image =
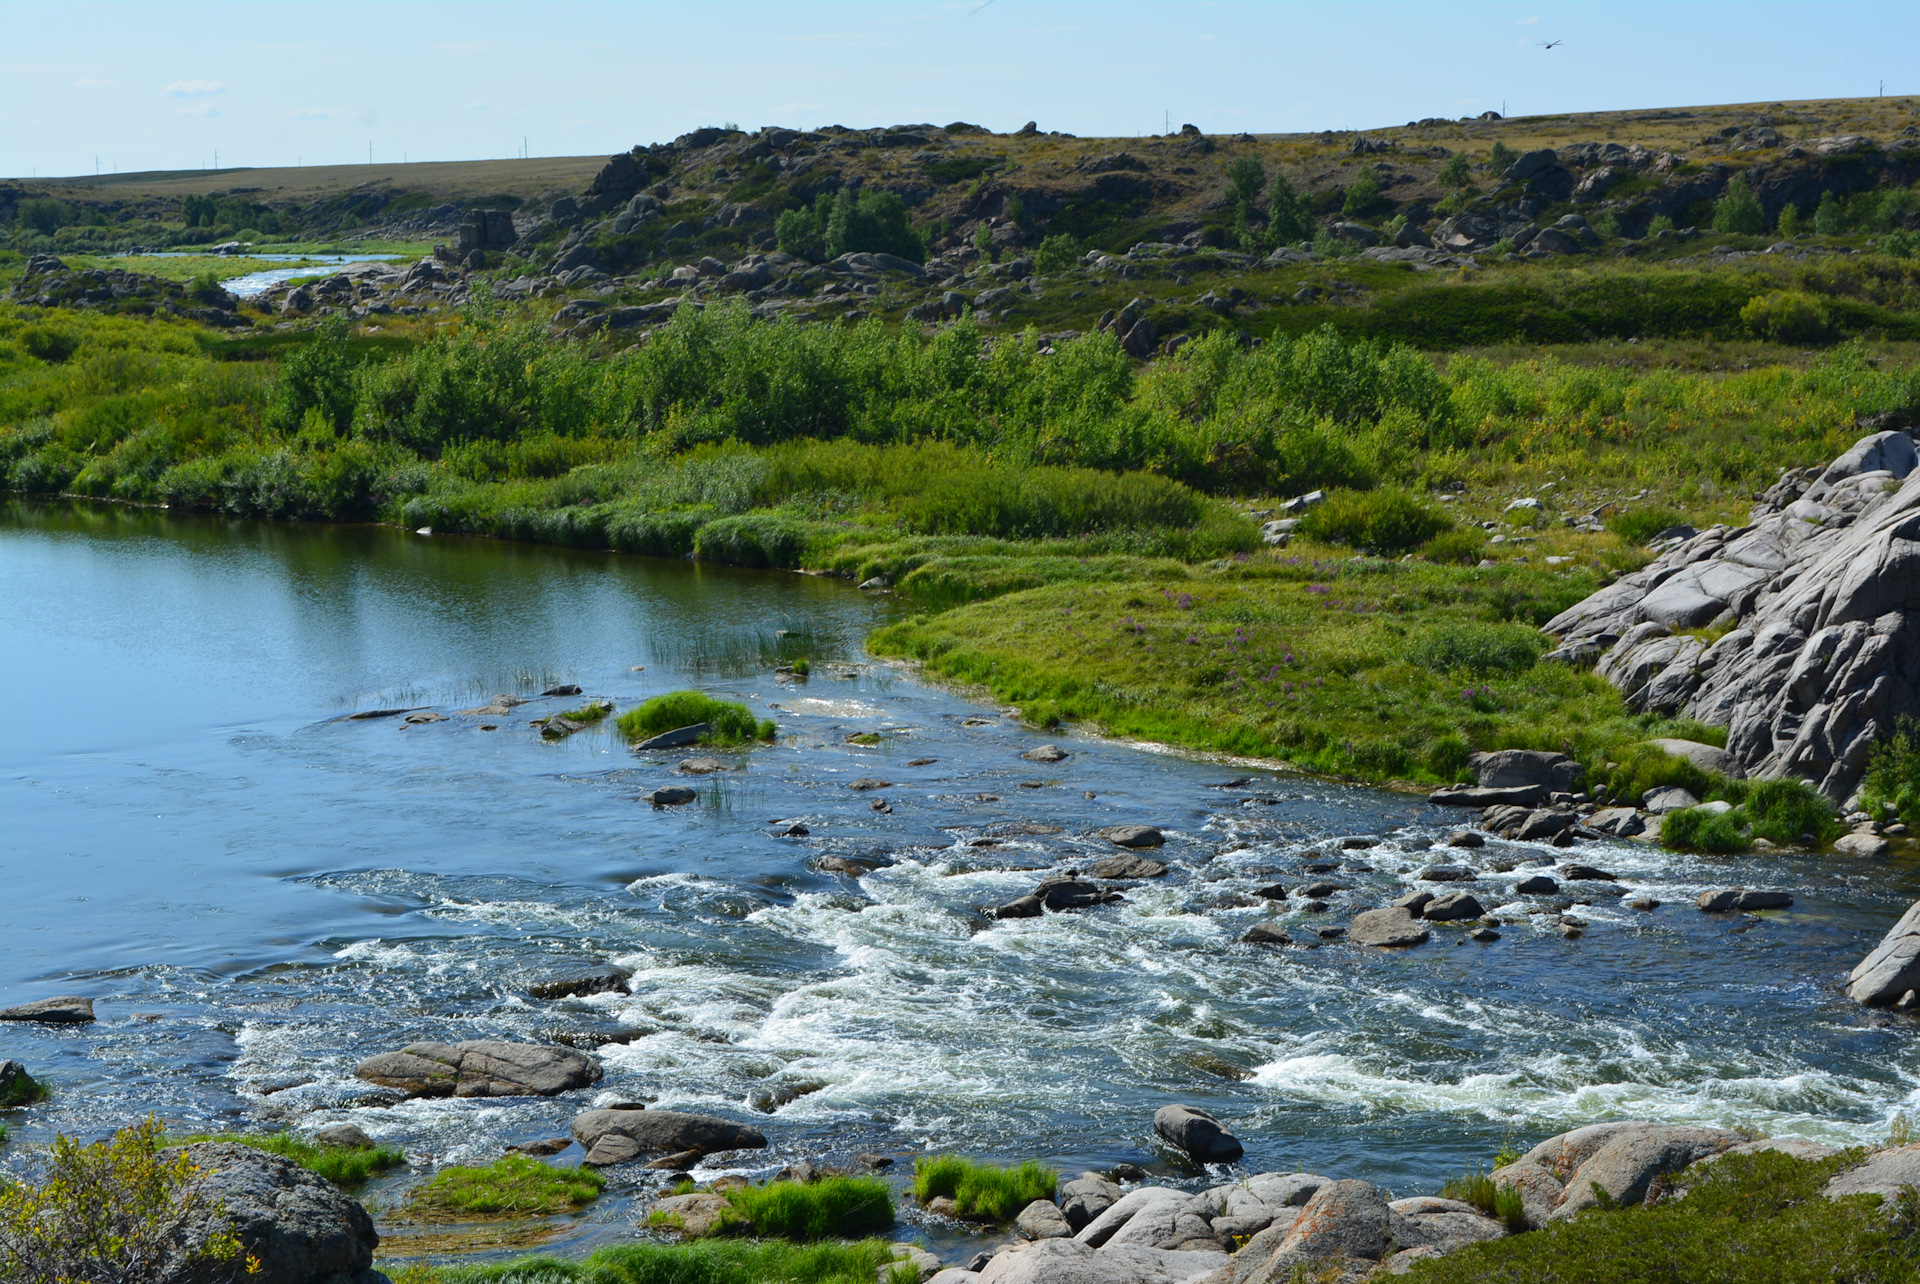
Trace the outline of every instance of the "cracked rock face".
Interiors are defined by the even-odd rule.
[[[1920,713],[1920,456],[1908,434],[1890,430],[1865,437],[1826,468],[1790,473],[1763,496],[1746,528],[1713,527],[1686,540],[1643,569],[1594,594],[1545,625],[1566,644],[1594,643],[1607,648],[1596,671],[1621,690],[1634,710],[1672,713],[1728,728],[1727,753],[1748,776],[1804,778],[1840,802],[1859,786],[1870,746],[1902,715]],[[1711,645],[1683,631],[1709,625],[1733,626]]]
[[[499,1041],[475,1040],[453,1045],[425,1042],[411,1044],[397,1052],[379,1054],[360,1063],[355,1070],[357,1077],[416,1096],[494,1097],[552,1095],[598,1082],[603,1072],[597,1060],[568,1048]]]

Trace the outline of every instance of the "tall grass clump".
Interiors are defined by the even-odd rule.
[[[1440,1190],[1439,1197],[1467,1203],[1477,1208],[1487,1216],[1503,1222],[1512,1234],[1526,1230],[1526,1218],[1523,1198],[1517,1187],[1496,1185],[1491,1174],[1477,1170],[1447,1180]]]
[[[1454,523],[1443,512],[1426,504],[1405,491],[1391,488],[1369,491],[1336,491],[1310,510],[1299,530],[1313,538],[1351,546],[1376,555],[1396,555],[1412,550],[1451,529]]]
[[[910,1264],[895,1265],[892,1247],[878,1239],[800,1244],[777,1240],[708,1240],[672,1245],[653,1243],[620,1244],[599,1249],[582,1259],[536,1256],[503,1263],[405,1266],[389,1272],[397,1284],[827,1284],[915,1284],[918,1275]]]
[[[605,1178],[595,1170],[581,1167],[557,1168],[525,1155],[509,1155],[484,1166],[458,1166],[443,1169],[413,1191],[412,1206],[425,1213],[443,1215],[542,1215],[569,1212],[594,1200],[605,1185]]]
[[[715,699],[695,690],[682,690],[655,697],[622,715],[615,724],[628,739],[641,740],[673,730],[704,723],[711,728],[701,743],[725,746],[772,740],[778,731],[772,720],[756,720],[746,705]]]
[[[1660,826],[1660,840],[1663,846],[1673,849],[1725,854],[1747,850],[1750,839],[1742,823],[1744,818],[1738,810],[1715,812],[1699,808],[1685,808],[1664,813]]]
[[[374,1175],[407,1164],[404,1152],[394,1147],[378,1146],[368,1149],[319,1146],[290,1134],[245,1134],[231,1133],[194,1136],[181,1143],[218,1142],[237,1144],[280,1155],[338,1185],[348,1187],[359,1185]]]
[[[1863,789],[1863,801],[1870,811],[1889,811],[1909,824],[1920,820],[1920,721],[1907,716],[1898,720],[1893,730],[1872,747]]]
[[[733,1189],[725,1195],[733,1209],[723,1221],[738,1226],[742,1221],[755,1234],[806,1242],[837,1238],[852,1239],[884,1231],[894,1224],[895,1213],[890,1186],[880,1177],[829,1176],[813,1183],[782,1181]]]
[[[978,1163],[958,1156],[947,1155],[918,1159],[915,1164],[914,1194],[922,1204],[941,1196],[953,1199],[958,1216],[1008,1221],[1030,1202],[1051,1197],[1057,1184],[1057,1173],[1031,1160],[1010,1168]]]
[[[1415,664],[1440,672],[1461,672],[1478,676],[1519,673],[1534,667],[1542,650],[1539,630],[1520,625],[1505,624],[1452,623],[1428,630],[1414,642],[1408,658]]]
[[[1745,786],[1742,810],[1750,821],[1752,836],[1778,844],[1794,844],[1808,834],[1821,841],[1837,837],[1843,828],[1831,802],[1805,781],[1781,778],[1751,782]]]

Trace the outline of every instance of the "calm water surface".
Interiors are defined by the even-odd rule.
[[[0,1005],[63,992],[97,996],[100,1023],[71,1031],[0,1025],[0,1046],[56,1085],[51,1104],[13,1115],[4,1165],[57,1130],[97,1135],[152,1111],[178,1129],[319,1125],[349,1119],[425,1164],[490,1159],[512,1142],[564,1135],[569,1116],[592,1103],[637,1099],[754,1121],[773,1141],[767,1153],[719,1157],[760,1175],[785,1162],[936,1147],[1078,1167],[1165,1162],[1149,1144],[1151,1110],[1172,1099],[1210,1106],[1248,1143],[1247,1171],[1293,1165],[1421,1192],[1502,1145],[1610,1116],[1708,1122],[1841,1142],[1877,1139],[1920,1087],[1920,1041],[1910,1020],[1856,1010],[1839,991],[1846,972],[1920,890],[1911,864],[1680,857],[1629,844],[1581,849],[1665,908],[1579,907],[1588,935],[1570,942],[1492,872],[1474,890],[1518,920],[1487,946],[1445,929],[1418,951],[1260,950],[1236,939],[1270,908],[1249,894],[1272,881],[1300,884],[1307,851],[1346,861],[1331,914],[1283,913],[1296,936],[1403,891],[1453,818],[1410,798],[1078,739],[1053,767],[1018,757],[1049,738],[863,655],[862,636],[897,608],[830,580],[369,529],[282,526],[16,503],[0,508]],[[546,744],[527,721],[579,701],[536,700],[502,719],[460,715],[500,691],[529,695],[564,681],[621,706],[689,684],[744,701],[781,725],[779,744],[735,756],[739,770],[696,780],[697,804],[657,811],[637,798],[678,776],[679,753],[636,755],[607,727]],[[559,1100],[393,1103],[350,1073],[359,1058],[418,1039],[559,1037],[603,1045],[604,1082]],[[1102,852],[1087,830],[1124,821],[1165,826],[1169,877],[1130,888],[1125,905],[986,926],[975,911]],[[526,997],[529,982],[608,961],[633,970],[633,994],[544,1003]],[[1734,882],[1791,890],[1796,908],[1761,920],[1696,913],[1697,891]],[[651,1176],[619,1168],[577,1238],[620,1236]],[[860,880],[813,868],[828,853],[889,862]],[[426,706],[448,721],[346,720],[351,711]],[[1542,854],[1497,840],[1469,857],[1479,868]],[[803,653],[817,665],[808,683],[779,681],[773,666]],[[1326,840],[1356,833],[1383,840],[1367,851],[1331,852]],[[847,783],[886,778],[887,815]],[[771,836],[798,819],[810,838]]]

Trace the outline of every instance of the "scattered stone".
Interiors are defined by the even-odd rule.
[[[1501,939],[1501,934],[1489,927],[1479,927],[1468,933],[1468,938],[1477,942],[1488,943]]]
[[[656,807],[678,806],[694,802],[697,798],[697,793],[693,789],[682,786],[669,786],[656,789],[645,795],[643,799]]]
[[[1485,840],[1483,836],[1473,830],[1456,830],[1449,834],[1444,842],[1446,846],[1455,848],[1472,849],[1482,848],[1485,844]]]
[[[671,1111],[603,1108],[584,1112],[573,1118],[572,1134],[588,1152],[583,1163],[599,1167],[626,1162],[642,1155],[693,1151],[702,1154],[741,1149],[764,1149],[768,1141],[757,1129],[712,1117]]]
[[[545,690],[540,694],[544,697],[576,696],[582,694],[582,688],[575,684],[560,684]]]
[[[1598,810],[1586,819],[1587,826],[1600,833],[1616,837],[1630,837],[1643,833],[1645,827],[1637,810],[1631,807],[1611,807]]]
[[[1649,912],[1660,907],[1661,902],[1651,897],[1641,897],[1626,902],[1628,907],[1637,911]]]
[[[891,787],[892,782],[875,778],[861,778],[850,783],[847,787],[854,791],[869,791]]]
[[[688,774],[702,775],[728,770],[728,764],[719,759],[711,757],[696,757],[681,760],[677,769]]]
[[[475,1040],[453,1045],[430,1042],[412,1043],[399,1051],[379,1054],[361,1062],[354,1070],[359,1078],[418,1097],[472,1097],[551,1096],[600,1081],[603,1071],[597,1060],[571,1049],[505,1041]]]
[[[1546,787],[1538,785],[1494,788],[1460,785],[1450,785],[1431,793],[1428,800],[1432,805],[1470,807],[1480,809],[1495,806],[1513,806],[1528,807],[1545,800],[1549,792]]]
[[[1228,1163],[1240,1159],[1244,1152],[1241,1143],[1209,1112],[1201,1108],[1182,1105],[1167,1105],[1156,1111],[1153,1122],[1156,1134],[1169,1144],[1185,1152],[1197,1161],[1204,1163]]]
[[[27,1021],[49,1024],[82,1024],[95,1021],[92,998],[78,996],[58,996],[0,1010],[0,1020]]]
[[[1038,1199],[1029,1204],[1016,1216],[1015,1223],[1016,1229],[1029,1240],[1070,1237],[1074,1232],[1062,1212],[1050,1199]]]
[[[509,1153],[519,1153],[541,1158],[548,1157],[563,1152],[575,1143],[569,1138],[551,1138],[514,1144],[508,1147]]]
[[[1255,924],[1241,937],[1242,942],[1263,945],[1278,945],[1283,946],[1293,944],[1292,937],[1278,926],[1270,922],[1263,921]]]
[[[1617,875],[1593,866],[1577,863],[1568,863],[1560,866],[1559,871],[1568,881],[1599,881],[1612,882],[1617,881]]]
[[[1277,883],[1257,889],[1255,895],[1261,899],[1272,900],[1285,900],[1289,893],[1287,888],[1282,884]]]
[[[1117,825],[1095,830],[1095,836],[1104,838],[1118,846],[1132,849],[1155,848],[1165,845],[1165,837],[1161,830],[1152,826],[1129,825]]]
[[[1842,837],[1833,844],[1835,851],[1846,855],[1871,859],[1885,858],[1892,848],[1887,840],[1870,832],[1855,832]]]
[[[1350,925],[1349,936],[1355,942],[1363,945],[1386,948],[1415,946],[1426,942],[1430,936],[1429,930],[1405,908],[1391,907],[1367,911],[1355,916]]]
[[[1415,880],[1433,882],[1472,881],[1478,877],[1477,872],[1469,867],[1447,864],[1428,866],[1417,874]]]
[[[1560,885],[1553,879],[1544,875],[1533,875],[1517,883],[1514,888],[1515,895],[1557,895],[1560,891]]]
[[[1642,795],[1641,804],[1643,810],[1656,814],[1692,808],[1700,806],[1700,800],[1688,790],[1677,786],[1670,786],[1649,790]]]
[[[715,1234],[721,1227],[722,1217],[733,1207],[723,1194],[704,1192],[692,1192],[687,1194],[668,1196],[656,1201],[650,1210],[647,1224],[651,1227],[677,1233],[689,1238],[703,1238]]]
[[[1390,903],[1390,907],[1403,909],[1416,918],[1421,916],[1426,905],[1435,900],[1435,893],[1428,891],[1415,891],[1401,896]]]
[[[417,711],[407,715],[404,720],[406,724],[417,725],[433,723],[448,720],[445,715],[431,711]]]
[[[1024,759],[1045,763],[1056,763],[1066,759],[1070,754],[1055,744],[1049,743],[1023,752],[1020,756]]]

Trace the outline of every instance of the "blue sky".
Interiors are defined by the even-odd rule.
[[[0,1],[0,175],[148,169],[222,166],[342,163],[366,159],[470,159],[518,155],[604,154],[708,124],[862,125],[963,119],[1007,131],[1032,118],[1050,130],[1128,136],[1190,121],[1211,132],[1357,128],[1502,108],[1513,114],[1866,95],[1920,93],[1920,3],[1473,3],[1085,2],[1062,0],[895,0],[891,3],[431,3],[423,2],[101,3]]]

